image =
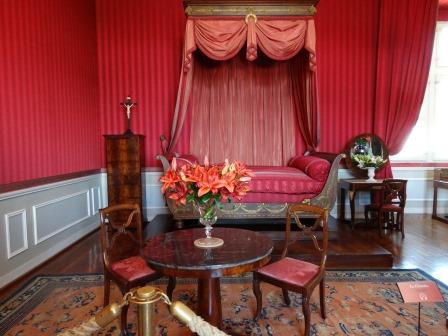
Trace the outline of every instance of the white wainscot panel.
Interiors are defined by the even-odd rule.
[[[22,209],[17,211],[8,213],[4,215],[5,221],[5,233],[7,254],[7,258],[9,259],[22,252],[28,249],[27,227],[26,222],[26,209]]]
[[[33,218],[34,242],[36,245],[49,238],[88,218],[91,214],[89,203],[89,191],[85,190],[77,193],[71,194],[66,196],[33,206]]]
[[[142,178],[143,186],[143,207],[144,215],[147,220],[152,220],[156,215],[160,214],[169,213],[169,211],[166,206],[164,197],[161,192],[161,188],[162,184],[159,180],[162,175],[162,172],[148,171],[143,174]]]
[[[102,206],[101,197],[101,191],[100,187],[94,187],[90,189],[91,201],[92,216],[98,213],[98,208],[99,210]]]

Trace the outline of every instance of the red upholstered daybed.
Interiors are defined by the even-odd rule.
[[[337,194],[337,180],[338,168],[342,155],[316,152],[292,158],[285,167],[250,166],[255,175],[250,184],[250,192],[243,198],[242,203],[231,203],[225,204],[218,214],[219,218],[279,218],[284,217],[288,203],[295,203],[304,202],[330,209],[334,206]],[[167,204],[173,215],[175,220],[180,221],[187,219],[198,218],[198,214],[192,205],[187,203],[187,206],[177,205],[171,200],[167,198]],[[178,165],[191,164],[198,161],[193,155],[177,156]],[[165,170],[169,169],[169,162],[165,156],[157,156],[162,162]]]

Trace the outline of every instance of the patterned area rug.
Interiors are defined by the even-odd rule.
[[[432,279],[420,270],[377,270],[375,271],[327,271],[326,291],[327,320],[320,318],[317,288],[312,299],[312,335],[417,335],[417,304],[403,304],[396,282]],[[90,318],[102,308],[103,291],[102,286],[102,275],[72,275],[68,276],[40,276],[31,281],[14,295],[0,304],[0,335],[53,335],[67,328],[71,328]],[[291,306],[286,306],[283,301],[281,291],[277,288],[266,284],[262,284],[263,300],[263,308],[261,318],[254,322],[255,299],[252,292],[251,279],[250,275],[242,277],[221,279],[223,318],[223,330],[232,335],[303,335],[303,317],[301,307],[301,296],[291,293]],[[448,308],[445,303],[430,303],[422,305],[422,335],[448,335],[445,321]],[[155,306],[154,322],[156,326],[156,335],[191,335],[188,329],[174,319],[162,302]],[[195,280],[179,279],[173,298],[182,301],[192,308],[196,305]],[[106,326],[98,335],[119,335],[119,321]],[[130,329],[135,331],[136,323],[136,307],[129,310],[128,320]],[[448,299],[448,288],[442,284],[437,283],[446,300]],[[118,289],[114,288],[111,294],[112,300],[119,301],[120,297]],[[164,281],[154,284],[165,290]]]

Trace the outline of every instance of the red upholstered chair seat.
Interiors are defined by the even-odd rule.
[[[128,281],[133,281],[140,278],[151,275],[156,272],[147,265],[144,259],[139,256],[132,256],[132,257],[116,262],[111,265],[111,269],[117,274],[124,279]]]
[[[400,211],[401,209],[399,205],[389,204],[387,204],[382,206],[383,211],[394,212]]]
[[[303,286],[308,283],[314,277],[319,273],[319,266],[300,260],[286,257],[278,261],[268,265],[258,270],[258,273],[274,278],[293,285]]]

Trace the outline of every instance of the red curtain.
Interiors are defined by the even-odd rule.
[[[318,111],[318,107],[316,78],[308,65],[308,52],[303,50],[290,62],[290,75],[292,88],[292,95],[297,116],[300,132],[308,150],[313,150],[319,145],[320,139],[320,124]]]
[[[190,148],[193,154],[202,159],[207,154],[211,162],[222,162],[227,158],[231,160],[240,160],[251,165],[260,165],[273,166],[286,165],[288,161],[295,153],[295,144],[294,140],[296,119],[292,99],[292,89],[289,71],[288,62],[280,62],[274,61],[261,54],[255,62],[247,62],[242,52],[235,57],[225,62],[211,60],[203,55],[195,55],[195,70],[193,82],[192,105],[192,115],[190,143]]]
[[[196,89],[196,83],[203,83],[207,81],[203,78],[195,79],[195,84],[192,83],[193,52],[198,48],[207,56],[212,59],[222,61],[231,59],[235,56],[246,42],[246,58],[251,61],[256,59],[258,47],[271,58],[279,61],[294,58],[300,50],[305,49],[298,58],[302,63],[292,70],[305,69],[305,74],[301,75],[306,82],[304,86],[289,84],[291,96],[299,96],[294,98],[301,129],[305,129],[303,135],[309,148],[315,148],[318,143],[317,111],[315,71],[316,67],[314,22],[311,18],[305,20],[292,17],[284,20],[276,20],[268,18],[261,19],[250,17],[245,20],[241,19],[189,19],[186,26],[183,68],[179,88],[178,98],[171,133],[171,138],[167,151],[172,152],[179,138],[187,110],[192,86]],[[200,120],[208,120],[210,111],[204,109],[205,102],[198,101],[203,95],[196,95],[193,109],[198,109],[207,113]],[[242,138],[243,143],[238,145],[234,153],[239,153],[238,146],[246,146],[245,142],[250,140],[250,136],[270,138],[276,133],[268,130],[260,135],[247,135]],[[191,140],[192,150],[203,154],[207,145],[203,142]],[[256,95],[247,95],[254,86],[248,83],[248,88],[240,86],[239,94],[243,94],[242,90],[246,90],[245,99],[255,103]],[[217,112],[226,114],[227,104],[221,104],[217,105],[213,103],[214,108],[223,108]],[[296,144],[288,137],[288,144],[282,144],[279,148],[290,148]],[[197,133],[199,119],[192,122]],[[274,160],[279,164],[284,164],[283,153],[280,160]],[[227,117],[223,115],[218,119],[222,121]],[[268,112],[277,113],[279,108]],[[260,81],[266,84],[267,77]],[[225,78],[224,74],[215,78]],[[287,118],[279,113],[279,118]],[[268,104],[265,109],[273,107]],[[287,97],[281,93],[279,97]],[[270,97],[273,101],[277,97]],[[237,108],[237,103],[232,106]],[[263,158],[260,162],[266,162]]]
[[[392,155],[400,151],[417,120],[423,100],[428,78],[436,24],[438,0],[423,1],[419,0],[382,0],[380,7],[380,14],[377,73],[374,121],[374,133],[381,137],[384,141]],[[383,177],[392,177],[392,172],[389,164],[386,168],[382,170]]]

